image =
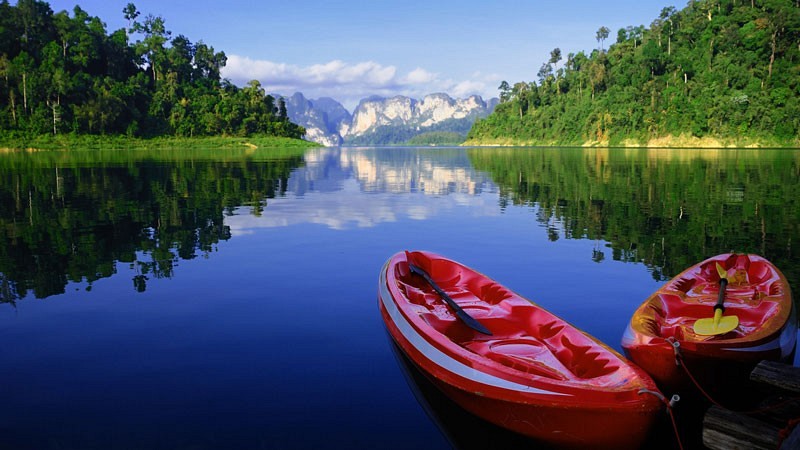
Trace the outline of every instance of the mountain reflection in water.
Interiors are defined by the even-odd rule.
[[[404,217],[421,221],[454,208],[469,208],[476,216],[495,215],[512,205],[529,207],[552,242],[561,238],[608,241],[612,259],[646,263],[661,280],[712,254],[732,250],[759,253],[774,261],[794,281],[800,275],[791,248],[800,233],[797,151],[780,150],[543,149],[507,149],[325,148],[307,150],[243,152],[177,151],[167,156],[153,152],[66,152],[14,153],[3,155],[0,182],[0,300],[10,303],[32,292],[37,299],[64,292],[67,283],[80,283],[90,290],[93,281],[116,274],[119,262],[135,267],[134,288],[143,291],[149,278],[171,277],[179,260],[210,255],[221,241],[259,228],[315,222],[332,228],[367,227]],[[448,198],[433,205],[404,193]],[[597,262],[606,257],[602,247],[592,255]],[[481,194],[499,192],[499,200]]]

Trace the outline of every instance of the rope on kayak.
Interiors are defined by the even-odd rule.
[[[713,404],[719,407],[728,410],[732,410],[724,406],[709,395],[691,373],[685,363],[680,346],[680,342],[673,337],[670,337],[665,340],[673,347],[676,365],[681,367],[692,382],[705,398]]]
[[[729,408],[723,405],[717,401],[706,392],[692,374],[686,364],[680,349],[680,343],[671,336],[667,340],[673,348],[675,356],[676,365],[682,367],[687,376],[706,399],[713,404],[719,407],[729,411],[745,415],[755,415],[771,411],[800,400],[800,397],[792,397],[777,403],[753,410],[742,411]]]
[[[673,411],[673,406],[680,400],[680,396],[676,394],[672,396],[669,400],[660,392],[643,388],[638,391],[639,395],[646,393],[654,396],[664,403],[671,421],[677,443],[680,450],[684,450],[681,438]]]
[[[800,424],[800,417],[788,420],[787,426],[779,431],[779,439],[778,443],[777,448],[780,449],[784,441],[788,438],[794,427]]]

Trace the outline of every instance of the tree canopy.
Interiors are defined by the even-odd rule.
[[[48,133],[113,134],[146,137],[161,135],[190,136],[228,135],[239,136],[254,134],[300,138],[306,130],[289,121],[285,112],[256,80],[241,88],[221,78],[220,73],[227,60],[225,53],[200,41],[194,42],[184,35],[173,36],[162,16],[142,15],[131,2],[121,11],[129,26],[108,34],[104,23],[76,5],[71,15],[66,11],[54,13],[47,2],[36,0],[19,0],[16,5],[0,0],[0,134],[29,136]]]
[[[510,84],[504,81],[499,87],[501,102],[489,118],[476,122],[468,137],[470,143],[561,144],[642,144],[669,137],[712,138],[727,142],[799,146],[800,138],[800,7],[795,0],[692,0],[683,10],[666,6],[649,27],[631,26],[618,30],[615,44],[603,48],[611,31],[602,26],[596,33],[599,48],[591,52],[568,53],[563,67],[556,67],[562,51],[557,47],[539,71],[537,81]]]

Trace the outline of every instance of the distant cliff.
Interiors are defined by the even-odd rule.
[[[305,139],[330,147],[342,145],[343,141],[340,130],[349,126],[352,116],[339,102],[330,98],[322,98],[315,100],[308,100],[299,92],[289,97],[284,97],[286,102],[287,114],[291,122],[303,126],[306,130]]]
[[[300,93],[296,93],[290,97],[285,97],[288,115],[291,121],[306,128],[306,139],[328,146],[347,145],[378,145],[401,144],[424,133],[447,132],[465,137],[475,121],[489,115],[497,103],[498,99],[492,99],[487,102],[478,96],[472,96],[465,99],[454,99],[445,94],[431,94],[424,97],[422,101],[402,96],[398,96],[390,98],[372,97],[362,100],[351,115],[342,105],[330,98],[308,100]]]

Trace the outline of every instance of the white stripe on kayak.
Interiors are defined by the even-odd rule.
[[[396,305],[388,289],[386,279],[387,263],[382,270],[380,278],[380,299],[395,324],[406,339],[427,358],[437,365],[455,374],[481,384],[522,392],[550,395],[571,396],[570,394],[549,391],[509,381],[472,368],[454,359],[432,345],[421,335],[412,326],[406,319]]]

